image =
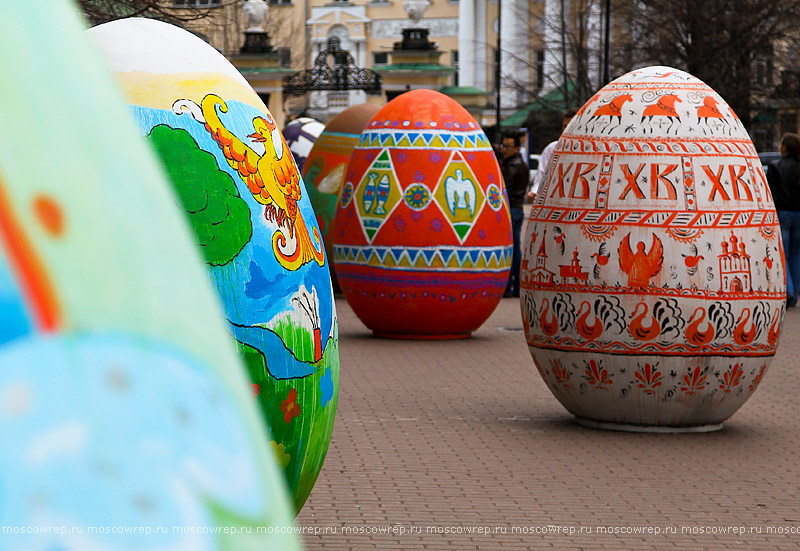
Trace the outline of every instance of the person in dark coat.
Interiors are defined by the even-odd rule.
[[[529,173],[528,166],[520,153],[520,135],[503,137],[502,152],[503,158],[501,167],[508,196],[511,218],[513,241],[513,248],[511,272],[504,296],[509,297],[520,297],[519,283],[521,259],[521,231],[524,220],[523,202],[524,203],[529,181]]]
[[[793,133],[785,133],[781,139],[780,152],[783,157],[769,164],[768,177],[768,183],[774,202],[780,225],[785,257],[787,289],[787,306],[793,306],[797,303],[800,284],[800,175],[798,171],[798,162],[800,158],[800,136]]]

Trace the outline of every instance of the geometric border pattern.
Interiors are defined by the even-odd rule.
[[[366,131],[362,133],[355,148],[393,147],[404,148],[448,149],[455,148],[466,150],[492,150],[491,145],[485,134],[480,130],[472,132],[417,131],[404,130],[404,131],[377,130],[373,131]]]
[[[732,228],[759,227],[775,224],[775,210],[760,209],[727,211],[689,211],[666,209],[657,210],[649,209],[606,210],[587,208],[546,207],[534,206],[529,217],[532,222],[543,222],[606,225],[637,225],[658,227],[721,228]]]
[[[511,266],[512,247],[413,247],[390,247],[334,245],[334,262],[342,264],[368,265],[401,270],[429,269],[437,271],[505,271]]]

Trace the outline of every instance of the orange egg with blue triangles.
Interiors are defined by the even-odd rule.
[[[354,312],[376,335],[397,338],[465,338],[480,327],[498,305],[508,280],[512,246],[510,216],[501,173],[489,140],[471,115],[453,99],[432,90],[412,90],[392,100],[373,117],[361,135],[345,173],[333,228],[334,260],[341,287]]]

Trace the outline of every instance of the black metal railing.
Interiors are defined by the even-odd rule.
[[[303,95],[311,91],[334,91],[363,90],[368,94],[376,95],[381,93],[382,85],[382,80],[380,75],[369,69],[357,67],[351,54],[341,48],[341,43],[339,37],[333,36],[328,39],[327,46],[317,56],[311,69],[304,70],[284,77],[283,84],[283,92],[285,96]],[[329,55],[333,58],[333,66],[329,65],[328,60]]]

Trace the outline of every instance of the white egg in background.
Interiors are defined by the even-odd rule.
[[[602,88],[582,107],[561,136],[529,218],[523,252],[521,305],[527,340],[537,368],[555,397],[584,424],[628,430],[716,430],[754,393],[775,354],[784,314],[786,292],[780,231],[770,192],[756,151],[739,118],[713,89],[685,72],[666,67],[651,67],[630,72]]]

